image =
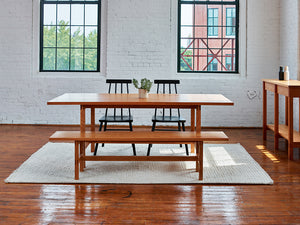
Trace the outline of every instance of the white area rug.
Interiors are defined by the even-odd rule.
[[[204,144],[204,177],[203,181],[198,181],[198,174],[195,170],[195,162],[94,162],[87,162],[87,166],[84,172],[80,172],[80,180],[74,180],[74,144],[66,143],[48,143],[35,153],[7,178],[4,182],[11,183],[116,183],[147,184],[151,183],[168,184],[172,183],[181,184],[203,183],[224,184],[273,184],[273,180],[269,176],[251,156],[247,152],[240,144]],[[98,155],[132,155],[132,149],[130,144],[106,144],[104,148],[99,146]],[[168,154],[185,155],[185,148],[180,148],[179,145],[153,145],[150,155],[164,155]],[[137,151],[137,155],[145,155],[147,150],[147,145],[136,145]],[[89,147],[86,155],[91,155]]]

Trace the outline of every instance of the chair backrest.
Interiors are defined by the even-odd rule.
[[[177,85],[180,84],[180,80],[154,80],[154,82],[157,86],[157,94],[161,93],[164,94],[177,94]],[[172,109],[167,109],[163,108],[162,111],[163,116],[172,116]],[[177,109],[177,115],[180,116],[180,111],[181,110]],[[155,117],[157,114],[158,109],[155,109]],[[168,115],[166,115],[166,111],[169,111]]]
[[[107,78],[106,83],[109,84],[108,91],[109,94],[115,93],[113,94],[122,93],[120,94],[127,93],[128,95],[129,91],[129,84],[133,83],[131,79],[108,79]],[[115,117],[120,110],[120,116],[122,117],[124,114],[124,109],[122,108],[118,109],[114,108],[113,110],[113,114]],[[106,117],[108,114],[108,112],[109,108],[106,108],[105,115]],[[128,108],[128,115],[131,116],[130,108]]]

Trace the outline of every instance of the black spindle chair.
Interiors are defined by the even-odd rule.
[[[175,129],[157,129],[156,126],[157,123],[177,123],[178,125],[178,131],[181,131],[181,126],[183,131],[185,131],[185,124],[186,120],[180,116],[180,112],[179,108],[177,109],[171,109],[161,108],[163,109],[155,109],[155,111],[154,115],[152,119],[153,124],[152,125],[152,131],[158,130],[165,131],[172,131]],[[161,93],[164,94],[177,94],[177,84],[180,84],[180,80],[154,80],[154,82],[157,86],[157,94]],[[147,156],[149,156],[152,145],[153,144],[149,144],[148,147]],[[186,155],[189,155],[188,145],[186,144],[185,143]],[[162,88],[162,89],[160,93],[160,88]],[[172,112],[175,110],[175,114]],[[182,145],[179,146],[182,147]]]
[[[104,128],[103,131],[112,130],[128,130],[132,131],[133,129],[132,127],[133,117],[131,114],[130,108],[126,109],[120,108],[106,108],[105,113],[106,114],[99,119],[100,124],[99,131],[101,131],[104,124]],[[107,79],[105,82],[109,84],[108,93],[110,94],[125,93],[129,94],[129,86],[132,82],[132,80],[128,79]],[[130,128],[126,129],[108,129],[107,126],[108,123],[128,123]],[[136,153],[135,144],[132,144],[133,152],[134,156]],[[96,144],[94,154],[95,155],[97,154],[98,144],[97,142]],[[102,143],[102,148],[104,145],[104,143]]]

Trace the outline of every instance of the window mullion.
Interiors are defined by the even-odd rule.
[[[57,39],[58,35],[57,37],[58,27],[58,4],[56,4],[56,21],[55,32],[56,36],[55,51],[55,70],[57,70],[57,43],[58,45]]]

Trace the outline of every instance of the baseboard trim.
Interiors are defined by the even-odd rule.
[[[80,125],[78,124],[0,124],[0,126],[40,126],[59,127],[76,127],[80,128]],[[204,129],[262,129],[262,127],[227,127],[219,126],[221,127],[206,126],[201,127]],[[145,128],[146,129],[151,129],[151,125],[133,125],[133,128],[137,128],[141,129]],[[109,125],[109,127],[118,128],[124,128],[128,126],[123,125]],[[158,128],[172,128],[176,129],[178,127],[176,126],[155,126]],[[91,125],[87,124],[86,127],[91,127]],[[186,126],[187,129],[190,129],[190,126]],[[99,127],[99,125],[96,125],[96,127]]]

